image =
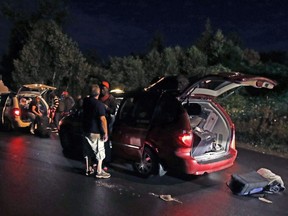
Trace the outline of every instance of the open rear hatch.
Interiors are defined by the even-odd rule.
[[[229,91],[230,90],[234,90],[239,87],[245,86],[249,86],[257,88],[262,88],[273,89],[277,84],[277,82],[267,78],[263,77],[256,76],[243,74],[238,72],[228,72],[226,73],[221,73],[207,76],[191,84],[181,93],[179,98],[185,99],[190,96],[196,95],[205,96],[210,98],[214,98],[219,96]]]
[[[224,156],[228,156],[229,149],[235,138],[234,135],[234,126],[230,118],[223,108],[214,102],[213,99],[227,92],[243,86],[252,86],[256,88],[266,88],[271,89],[278,84],[274,81],[263,77],[257,77],[243,74],[236,72],[230,73],[223,73],[215,75],[211,75],[203,78],[194,83],[189,86],[180,94],[179,99],[182,103],[188,114],[190,119],[190,124],[194,134],[194,140],[192,152],[192,156],[199,162],[215,160]]]
[[[23,85],[18,91],[18,95],[19,93],[28,92],[38,92],[42,95],[48,91],[51,91],[56,90],[56,87],[50,86],[43,84],[27,84]]]

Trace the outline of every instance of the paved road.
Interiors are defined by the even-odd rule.
[[[147,216],[170,215],[182,216],[195,215],[199,216],[262,215],[275,215],[280,216],[288,215],[288,196],[286,191],[280,194],[266,196],[274,203],[270,204],[260,201],[256,198],[232,195],[226,184],[232,173],[243,173],[265,167],[280,175],[288,185],[288,160],[242,149],[239,149],[239,155],[234,166],[223,171],[203,176],[177,176],[170,174],[160,177],[145,179],[134,176],[128,164],[115,164],[111,170],[112,179],[98,180],[92,177],[83,176],[84,163],[63,156],[58,137],[54,134],[49,140],[18,132],[10,133],[0,132],[0,211],[2,216],[60,215],[79,216],[83,215],[118,216],[143,215]],[[166,202],[156,196],[165,194],[170,195],[179,201]]]

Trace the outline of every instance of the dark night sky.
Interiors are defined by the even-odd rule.
[[[78,43],[81,51],[89,49],[97,51],[101,57],[114,56],[123,56],[128,55],[133,52],[138,53],[144,52],[147,45],[158,30],[164,37],[165,46],[174,46],[179,45],[183,47],[192,46],[204,30],[206,20],[209,16],[214,31],[219,28],[226,34],[230,32],[237,32],[242,40],[245,47],[254,49],[258,51],[270,51],[275,50],[284,51],[288,51],[288,39],[287,35],[288,27],[288,3],[284,0],[170,0],[70,0],[68,9],[70,14],[64,30],[72,39]],[[8,47],[7,42],[9,30],[7,23],[2,20],[0,23],[0,52],[3,53]]]

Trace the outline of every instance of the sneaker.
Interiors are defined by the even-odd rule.
[[[106,179],[111,177],[111,174],[108,173],[103,170],[102,169],[101,173],[98,173],[97,171],[96,178],[102,178]]]
[[[30,133],[34,135],[35,133],[33,129],[30,129]]]

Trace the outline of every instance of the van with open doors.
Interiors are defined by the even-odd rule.
[[[209,173],[222,170],[233,165],[237,155],[235,140],[235,127],[230,117],[221,105],[215,101],[218,96],[229,93],[239,87],[246,86],[251,86],[257,88],[266,88],[271,89],[276,85],[275,81],[262,77],[258,77],[247,75],[237,72],[232,72],[206,76],[194,82],[190,82],[183,90],[179,90],[177,77],[163,77],[142,91],[126,94],[120,105],[113,128],[111,140],[112,142],[112,153],[114,158],[121,158],[131,161],[135,170],[142,176],[148,176],[152,174],[163,174],[168,170],[174,170],[188,174],[200,175],[205,173]]]

